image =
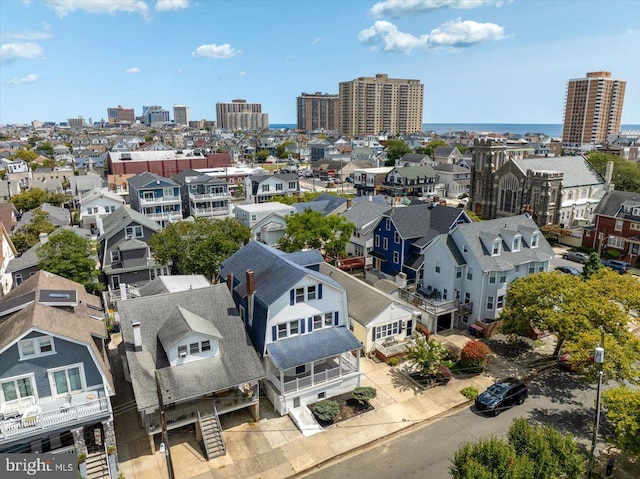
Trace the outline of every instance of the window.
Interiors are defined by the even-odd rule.
[[[131,226],[125,228],[125,238],[129,239],[132,238],[142,238],[143,236],[143,230],[142,226],[135,226],[131,227]]]
[[[209,340],[208,340],[201,342],[201,351],[203,352],[212,350],[211,349],[211,345]]]
[[[622,231],[624,222],[622,221],[624,220],[616,220],[615,226],[615,230],[618,231]]]
[[[277,325],[277,337],[278,339],[282,339],[287,337],[287,325],[288,324],[285,323]]]
[[[504,307],[504,295],[499,295],[497,299],[497,309],[500,309]]]
[[[535,272],[535,262],[530,262],[528,266],[528,273],[530,274],[534,274]]]
[[[333,323],[333,313],[331,312],[324,314],[324,327],[331,327]]]
[[[506,282],[506,271],[501,271],[500,274],[499,279],[499,283],[502,284]]]
[[[190,344],[189,345],[189,354],[196,354],[200,352],[200,344],[198,343],[192,343]]]
[[[436,273],[440,273],[441,271],[441,262],[440,260],[436,260],[435,263],[435,271]]]
[[[542,272],[544,271],[544,267],[545,263],[544,262],[540,262],[538,263],[537,264],[537,270],[538,272]]]
[[[390,218],[386,218],[386,223],[385,221],[386,226],[386,230],[389,231],[391,230],[391,222]]]
[[[488,296],[487,299],[487,304],[486,309],[489,310],[493,310],[494,306],[494,297],[492,296]]]
[[[262,192],[269,192],[269,185],[265,185],[267,184],[263,185],[262,186]]]
[[[519,251],[520,249],[520,237],[515,237],[513,240],[512,251]]]
[[[473,269],[472,267],[468,267],[467,272],[467,280],[471,281],[473,278]]]
[[[305,289],[303,288],[296,288],[295,291],[295,299],[296,303],[304,302],[305,300]]]
[[[305,373],[306,369],[306,365],[299,365],[301,366],[296,366],[295,371],[296,375],[302,374]]]
[[[463,244],[463,253],[467,253],[468,251],[466,243],[464,246]]]
[[[375,235],[375,240],[374,238],[375,246],[375,247],[379,247],[380,245],[380,237],[379,235]]]
[[[536,233],[534,233],[531,238],[531,247],[534,248],[538,246],[538,234]]]
[[[119,262],[121,259],[119,250],[113,250],[110,252],[111,258],[111,262]]]
[[[607,246],[614,247],[612,248],[624,249],[625,239],[626,238],[617,236],[611,235],[609,235],[607,242]]]
[[[55,353],[53,338],[50,336],[42,336],[40,337],[23,340],[18,343],[20,359],[27,359],[31,358]]]
[[[496,282],[497,276],[496,272],[490,272],[489,277],[489,283],[491,284],[495,284]]]
[[[393,254],[393,261],[395,264],[399,264],[399,253],[396,251],[394,251]]]
[[[25,376],[2,381],[1,384],[2,396],[3,401],[10,401],[34,395],[34,390],[31,376]]]
[[[401,243],[400,242],[400,237],[398,232],[396,232],[398,231],[394,232],[394,242],[397,244]]]
[[[284,187],[283,189],[283,184],[281,183],[279,183],[275,185],[276,192],[277,191],[283,191]]]
[[[383,250],[387,250],[388,248],[388,238],[383,238]]]
[[[20,285],[22,282],[22,276],[21,274],[17,274],[16,273],[15,278],[16,285]]]
[[[183,345],[178,347],[178,356],[182,358],[182,357],[186,357],[188,355],[187,346],[186,346]]]
[[[456,279],[458,279],[462,278],[462,268],[461,266],[457,266],[455,275]]]
[[[499,255],[500,253],[500,241],[497,240],[493,242],[492,253],[492,255]]]
[[[289,182],[288,185],[289,190],[296,190],[297,185],[296,182]]]
[[[85,389],[84,382],[84,373],[82,364],[78,364],[72,366],[48,371],[53,393],[58,396],[77,391],[82,391]]]
[[[319,393],[318,394],[318,398],[319,400],[322,399],[326,398],[326,392],[321,392]]]
[[[442,298],[443,300],[447,300],[447,296],[448,292],[446,288],[443,289]]]
[[[289,334],[291,335],[295,335],[299,334],[299,321],[295,320],[297,321],[292,321],[288,323],[289,325]]]
[[[251,221],[256,221],[256,217],[257,219],[256,215],[251,215]]]
[[[374,330],[375,340],[382,339],[386,337],[397,335],[399,332],[399,324],[396,320],[396,322],[375,327]]]
[[[307,300],[315,300],[316,298],[316,286],[315,285],[307,287]]]
[[[323,320],[322,315],[314,315],[313,318],[313,330],[320,329],[323,327]]]
[[[640,223],[631,223],[629,226],[631,230],[640,230]]]
[[[465,298],[464,303],[466,304],[470,303],[470,294],[469,292],[465,292]]]

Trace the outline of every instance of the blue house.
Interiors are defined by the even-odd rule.
[[[324,259],[317,250],[287,254],[259,242],[252,241],[222,263],[221,277],[225,277],[252,343],[263,360],[266,372],[265,393],[280,414],[290,413],[303,431],[306,424],[305,405],[351,391],[360,384],[359,350],[363,347],[348,328],[347,292],[342,285],[318,270]]]
[[[424,202],[417,202],[407,206],[395,207],[383,214],[374,230],[374,241],[373,250],[369,253],[373,258],[373,268],[389,276],[395,276],[400,273],[405,273],[408,280],[422,281],[422,266],[424,262],[423,252],[425,247],[439,235],[446,233],[456,225],[460,223],[467,223],[471,221],[462,209],[445,206]]]
[[[132,209],[141,213],[148,218],[157,222],[161,227],[165,227],[168,223],[183,219],[182,212],[182,200],[179,184],[170,179],[164,178],[152,173],[144,172],[127,180],[130,199],[130,205]]]

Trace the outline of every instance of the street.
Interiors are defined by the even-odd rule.
[[[572,434],[584,448],[585,456],[590,447],[595,408],[596,387],[583,383],[569,373],[552,368],[542,373],[529,384],[529,397],[522,406],[516,406],[494,418],[476,413],[473,406],[462,409],[452,415],[369,448],[359,454],[355,453],[321,469],[316,469],[301,477],[323,479],[353,477],[364,474],[369,479],[410,478],[447,478],[451,458],[462,443],[492,436],[504,436],[513,419],[526,416],[532,423],[551,425],[561,432]],[[605,430],[607,421],[601,421],[600,437]]]

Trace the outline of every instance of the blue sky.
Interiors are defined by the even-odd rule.
[[[238,98],[262,104],[272,123],[296,123],[295,100],[301,92],[337,93],[339,82],[383,72],[391,77],[419,79],[425,86],[423,122],[428,123],[561,123],[567,80],[584,77],[587,71],[611,71],[613,77],[627,81],[622,124],[640,124],[640,0],[615,1],[509,0],[357,0],[221,1],[207,0],[0,0],[0,124],[29,122],[33,119],[58,122],[80,115],[97,121],[106,117],[106,108],[121,105],[141,114],[142,105],[160,105],[172,112],[172,104],[188,104],[191,118],[215,120],[215,104]]]

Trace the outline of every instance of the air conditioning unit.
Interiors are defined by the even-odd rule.
[[[402,320],[402,321],[401,325],[402,329],[406,329],[407,325],[407,321],[406,320]]]
[[[179,355],[180,358],[183,359],[187,357],[187,353],[185,352],[181,352]]]

